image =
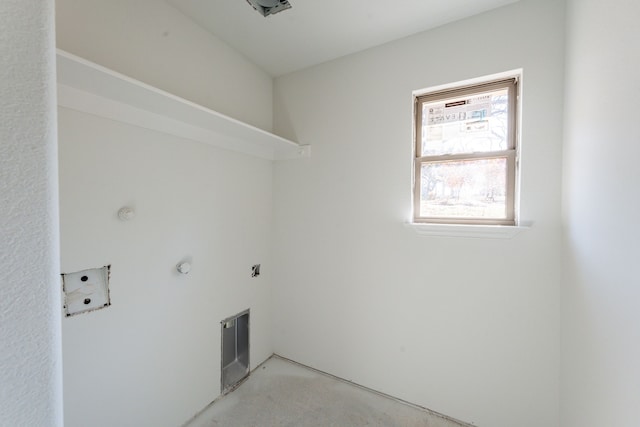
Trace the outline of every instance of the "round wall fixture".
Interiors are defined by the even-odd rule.
[[[191,269],[191,264],[188,262],[180,262],[176,267],[178,272],[185,275],[189,273]]]
[[[135,212],[132,208],[128,207],[122,207],[118,212],[118,216],[121,220],[126,221],[133,219],[135,216]]]

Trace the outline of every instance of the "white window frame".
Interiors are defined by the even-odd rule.
[[[435,88],[418,93],[414,93],[414,116],[412,204],[412,224],[439,224],[484,226],[489,225],[518,226],[518,204],[519,196],[518,191],[519,145],[520,73],[510,73],[498,76],[455,84],[450,86]],[[509,96],[508,138],[506,150],[491,152],[455,154],[450,155],[422,156],[422,109],[423,103],[449,99],[462,96],[471,95],[501,88],[507,88]],[[507,207],[506,218],[500,219],[466,218],[452,217],[420,217],[421,164],[436,162],[498,158],[506,158],[507,163],[506,192],[506,203]]]

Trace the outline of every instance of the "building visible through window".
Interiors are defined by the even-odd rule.
[[[414,212],[413,217],[414,222],[431,223],[508,225],[516,225],[516,213],[517,121],[518,77],[424,94],[416,97],[415,108]]]

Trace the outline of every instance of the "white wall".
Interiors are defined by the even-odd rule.
[[[252,367],[272,354],[270,331],[270,247],[272,163],[75,112],[62,109],[60,119],[60,149],[62,269],[66,272],[112,264],[111,308],[63,320],[66,426],[101,425],[178,426],[220,394],[220,320],[250,307]],[[58,47],[167,91],[269,131],[272,124],[272,79],[264,72],[163,1],[153,0],[60,0],[56,2]],[[128,224],[118,221],[116,211],[127,203],[139,210],[136,219]],[[185,257],[193,257],[193,271],[186,277],[176,274],[175,265]],[[262,262],[264,272],[258,279],[250,279],[250,266]]]
[[[56,0],[57,47],[164,90],[266,130],[270,130],[272,125],[272,78],[223,42],[200,27],[162,0]]]
[[[640,313],[638,306],[640,295],[638,275],[634,269],[638,261],[640,203],[637,196],[637,187],[640,177],[637,161],[640,156],[640,139],[637,129],[640,106],[636,100],[640,94],[640,84],[635,75],[640,65],[640,32],[637,19],[640,14],[640,3],[630,0],[615,0],[604,3],[591,0],[569,0],[568,7],[566,97],[565,195],[564,200],[567,241],[567,275],[563,285],[562,418],[562,427],[592,427],[599,426],[634,427],[640,425]]]
[[[60,112],[61,264],[64,273],[111,264],[111,306],[102,310],[63,319],[65,422],[66,427],[135,426],[174,427],[183,423],[220,394],[220,321],[247,308],[251,309],[251,366],[255,366],[272,354],[270,312],[270,233],[272,205],[272,167],[269,161],[221,150],[201,144],[62,108]],[[138,215],[132,221],[124,222],[117,218],[117,210],[126,205],[134,207]],[[191,257],[193,269],[187,276],[178,275],[174,266],[185,257]],[[254,263],[263,263],[262,275],[256,279],[249,276]]]
[[[60,335],[60,302],[57,200],[56,114],[53,3],[49,1],[26,0],[22,1],[4,1],[0,3],[0,117],[0,374],[0,426],[62,426],[62,385]]]
[[[477,425],[496,427],[553,427],[559,423],[559,287],[561,272],[560,206],[563,93],[564,3],[555,0],[523,0],[516,4],[277,79],[275,86],[275,131],[314,147],[311,159],[275,165],[274,179],[274,277],[274,342],[276,353]],[[534,223],[531,229],[510,240],[423,237],[402,225],[410,211],[412,90],[519,68],[524,68],[522,143],[522,220]]]

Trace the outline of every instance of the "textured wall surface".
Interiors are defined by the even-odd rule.
[[[60,347],[60,293],[58,239],[56,130],[53,2],[42,0],[7,0],[0,3],[0,157],[0,426],[62,426],[61,360]]]

